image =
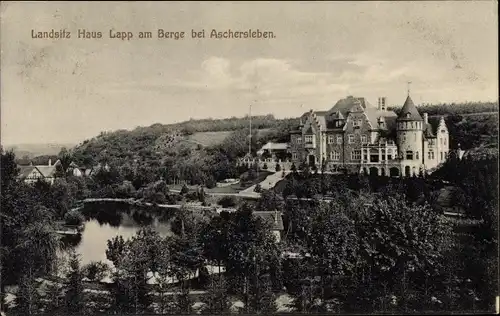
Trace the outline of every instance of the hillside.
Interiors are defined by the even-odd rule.
[[[158,180],[162,177],[170,182],[176,180],[188,180],[192,184],[206,183],[239,176],[233,161],[248,152],[248,117],[217,120],[208,119],[202,120],[192,120],[176,124],[155,124],[151,126],[137,128],[131,131],[120,130],[114,132],[102,133],[98,136],[83,142],[72,150],[73,160],[78,164],[87,166],[105,162],[117,169],[124,179],[135,182],[136,187]],[[252,117],[252,151],[256,152],[266,141],[288,141],[290,128],[295,127],[298,123],[298,119],[287,119],[279,120],[270,115]]]

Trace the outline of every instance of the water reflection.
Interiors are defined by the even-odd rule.
[[[105,205],[98,205],[86,206],[82,212],[86,218],[85,229],[80,236],[64,236],[63,241],[67,248],[75,247],[76,252],[81,255],[81,264],[87,264],[93,261],[103,261],[111,265],[111,262],[106,259],[107,240],[108,240],[120,235],[125,239],[129,239],[133,236],[143,227],[149,226],[154,228],[160,235],[165,236],[171,235],[170,222],[175,213],[175,209],[169,209],[151,208],[147,209],[126,205],[118,205],[110,203]]]

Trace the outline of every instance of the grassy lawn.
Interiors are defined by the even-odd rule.
[[[261,170],[260,172],[259,170],[258,176],[255,180],[243,184],[241,183],[234,184],[224,187],[217,188],[207,189],[207,192],[218,193],[237,193],[250,187],[265,180],[266,177],[274,173],[265,170]]]
[[[205,192],[210,193],[237,193],[252,186],[265,180],[265,178],[274,173],[264,170],[258,172],[258,176],[255,180],[243,184],[241,183],[234,184],[224,187],[217,187],[209,189],[205,188]],[[168,185],[169,189],[176,190],[180,191],[183,185]],[[188,185],[188,190],[195,190],[199,187],[196,185]]]
[[[232,132],[233,131],[219,131],[215,132],[198,132],[193,134],[188,137],[188,140],[194,141],[194,142],[202,144],[204,146],[210,146],[217,145],[223,142]]]

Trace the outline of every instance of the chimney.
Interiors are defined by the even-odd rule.
[[[379,97],[378,100],[378,109],[382,111],[385,111],[386,109],[386,97]]]
[[[48,167],[49,166],[53,165],[51,163],[51,159],[49,159],[48,163]]]
[[[428,124],[428,113],[423,113],[424,123],[424,124]]]

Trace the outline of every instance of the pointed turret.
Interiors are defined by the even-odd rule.
[[[400,121],[423,121],[422,117],[419,113],[414,103],[409,95],[408,96],[398,117],[399,122]]]

